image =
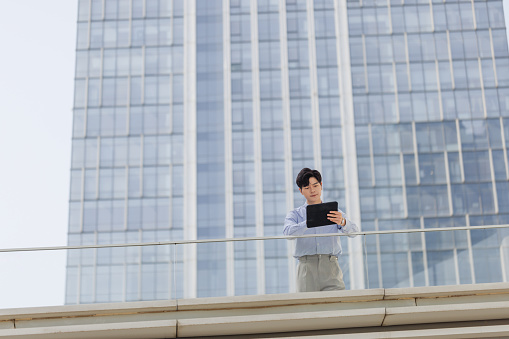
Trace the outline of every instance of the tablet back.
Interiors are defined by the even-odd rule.
[[[338,203],[335,201],[329,202],[318,204],[309,205],[306,207],[307,219],[307,227],[309,228],[330,225],[335,224],[335,223],[327,219],[327,214],[331,211],[338,211]]]

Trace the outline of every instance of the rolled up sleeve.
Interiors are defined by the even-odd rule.
[[[338,228],[341,232],[346,234],[355,233],[359,232],[360,230],[357,224],[350,220],[345,213],[342,212],[343,216],[344,217],[346,221],[345,226],[342,226],[338,225]],[[354,237],[357,235],[349,235],[349,237]]]

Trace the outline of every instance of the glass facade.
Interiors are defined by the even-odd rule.
[[[223,86],[223,34],[222,3],[218,1],[198,0],[196,4],[196,40],[197,58],[196,62],[197,76],[196,94],[197,150],[197,234],[199,239],[225,238],[225,154]],[[225,245],[220,243],[198,245],[197,252],[197,297],[226,295],[226,252]]]
[[[73,245],[149,242],[183,238],[182,219],[183,189],[183,9],[180,1],[79,0],[71,182],[68,244]],[[67,267],[67,303],[82,303],[165,299],[174,297],[171,275],[183,269],[181,263],[175,263],[170,259],[173,255],[169,248],[134,247],[78,251],[69,251]]]
[[[509,55],[501,0],[466,1],[378,0],[349,1],[315,0],[79,0],[68,245],[177,241],[186,239],[184,226],[194,229],[195,239],[281,235],[285,213],[305,202],[293,181],[302,167],[319,168],[324,178],[324,201],[336,200],[344,209],[354,185],[359,200],[347,214],[360,216],[362,231],[509,224]],[[70,304],[288,292],[293,290],[295,263],[287,240],[248,242],[199,244],[190,257],[168,246],[73,250],[68,254],[66,303]],[[353,282],[349,243],[343,239],[342,267],[347,288],[405,287],[502,281],[505,264],[499,259],[507,230],[475,231],[369,236],[365,238],[364,282]],[[353,151],[357,178],[346,177],[346,154]],[[191,139],[195,145],[195,158],[188,162],[196,170],[188,171],[185,150]],[[354,141],[346,138],[345,120],[353,115]],[[196,206],[196,219],[185,223],[186,206]],[[186,48],[195,48],[196,60],[186,57]],[[185,182],[196,182],[196,193],[185,186]],[[345,69],[352,80],[345,86]],[[183,274],[190,266],[195,274]]]
[[[508,97],[508,58],[506,34],[501,1],[389,1],[348,1],[348,10],[353,98],[356,130],[362,227],[364,231],[505,224],[509,222],[507,199],[508,170],[507,163],[507,126],[509,114]],[[505,231],[460,231],[453,233],[403,235],[391,241],[385,236],[369,237],[368,252],[369,287],[403,287],[502,281],[501,262],[496,263],[502,239],[509,234]]]

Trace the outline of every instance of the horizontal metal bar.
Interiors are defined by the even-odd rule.
[[[140,243],[109,244],[95,245],[65,246],[43,247],[21,248],[16,248],[0,249],[0,253],[13,252],[43,251],[62,250],[84,249],[103,248],[128,247],[154,246],[169,245],[180,245],[193,244],[212,243],[229,242],[250,241],[275,240],[284,239],[291,240],[299,238],[312,238],[319,237],[342,236],[373,235],[403,234],[406,233],[418,233],[437,232],[452,231],[475,230],[509,228],[509,224],[501,225],[489,225],[481,226],[459,227],[436,228],[422,229],[391,230],[387,231],[373,231],[352,233],[348,234],[340,233],[314,234],[310,235],[292,236],[279,236],[257,237],[233,238],[211,239],[171,241]]]

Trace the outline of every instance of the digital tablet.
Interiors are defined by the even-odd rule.
[[[327,218],[327,214],[331,211],[338,211],[338,203],[335,201],[329,202],[318,204],[309,205],[306,207],[307,219],[307,227],[309,228],[330,225],[336,224],[328,219]]]

